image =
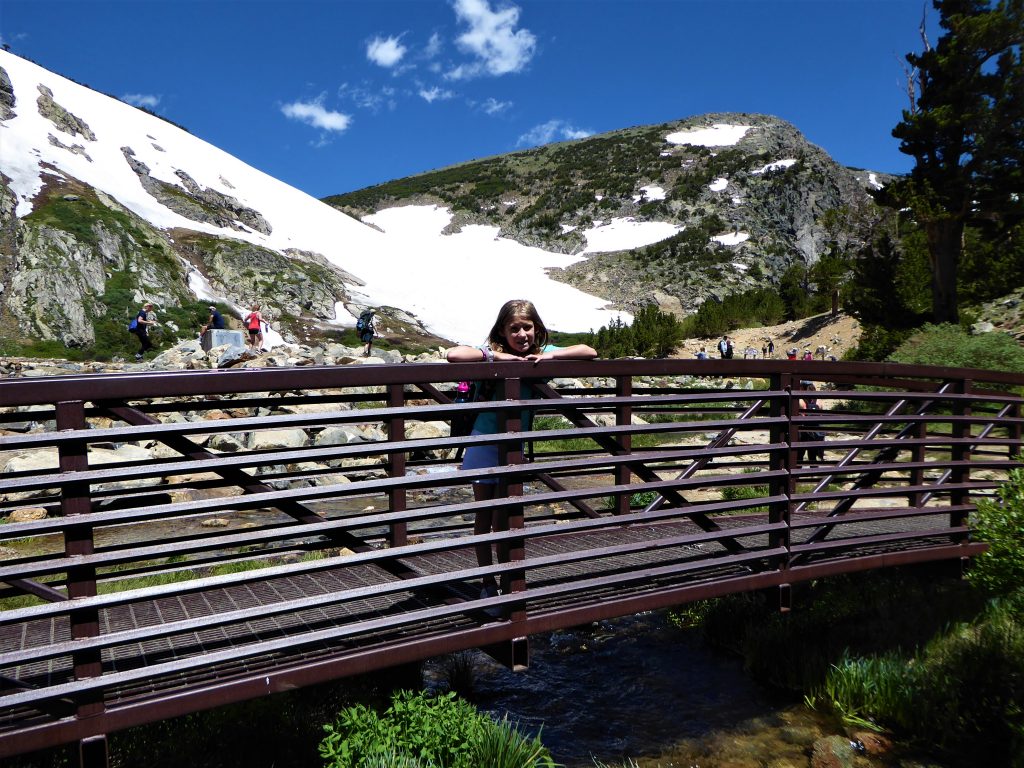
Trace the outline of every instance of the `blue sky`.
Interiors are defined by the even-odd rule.
[[[902,56],[919,48],[923,0],[347,0],[0,0],[0,40],[14,53],[97,90],[141,104],[265,172],[320,198],[445,166],[560,140],[716,112],[765,113],[783,117],[842,164],[898,174],[911,166],[890,134],[907,103]],[[928,2],[930,38],[937,39],[936,17]]]

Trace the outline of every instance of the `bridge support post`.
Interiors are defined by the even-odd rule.
[[[79,764],[80,768],[108,768],[109,764],[109,753],[107,739],[106,735],[100,735],[84,739],[79,742]]]
[[[926,457],[926,453],[924,440],[927,438],[927,432],[928,424],[924,421],[917,423],[915,437],[922,441],[912,449],[912,462],[919,464],[923,464]],[[920,486],[924,484],[925,480],[925,471],[923,465],[911,470],[910,484],[914,486]],[[910,495],[909,502],[916,507],[921,507],[925,499],[925,493],[922,491],[916,491]]]
[[[1012,423],[1007,427],[1008,436],[1012,442],[1007,446],[1008,458],[1013,459],[1024,450],[1024,446],[1022,446],[1022,425],[1020,421],[1022,411],[1020,404],[1015,404],[1011,410],[1010,415],[1013,419]]]

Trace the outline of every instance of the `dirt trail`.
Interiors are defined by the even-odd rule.
[[[727,335],[733,340],[734,357],[742,358],[745,349],[749,346],[756,350],[759,358],[763,347],[769,339],[774,341],[776,357],[785,357],[786,351],[796,347],[799,356],[809,349],[816,359],[832,356],[838,359],[848,350],[856,346],[860,333],[860,324],[855,318],[841,313],[833,317],[830,312],[778,325],[734,330]],[[675,356],[681,358],[693,358],[703,346],[712,358],[718,358],[717,344],[720,338],[698,339],[685,339],[676,349]]]

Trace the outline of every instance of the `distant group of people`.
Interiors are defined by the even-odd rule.
[[[158,323],[153,303],[145,302],[129,326],[129,331],[138,337],[141,345],[134,358],[140,362],[147,352],[155,348],[148,332]],[[262,314],[260,303],[254,303],[247,314],[242,317],[242,323],[248,337],[247,342],[248,349],[258,353],[265,351],[265,331],[268,324]],[[363,346],[363,357],[371,356],[373,340],[376,335],[373,309],[367,308],[361,313],[357,322],[356,331]],[[215,304],[207,306],[209,312],[206,322],[200,327],[199,336],[201,340],[210,330],[221,330],[226,328],[226,320]]]
[[[155,348],[149,332],[159,324],[153,303],[145,302],[136,314],[129,326],[129,331],[139,339],[140,347],[135,356],[136,361],[141,361],[147,352]],[[250,312],[241,319],[248,334],[248,347],[257,352],[262,352],[264,345],[264,331],[266,324],[261,312],[261,305],[257,303],[252,305]],[[222,330],[226,328],[226,320],[215,304],[208,306],[209,314],[206,321],[200,328],[199,335],[201,340],[210,330]]]
[[[717,349],[721,359],[732,359],[735,353],[734,340],[726,334],[717,344]],[[775,349],[774,340],[770,339],[766,339],[761,349],[761,357],[766,359],[774,356]],[[749,343],[743,350],[743,359],[757,359],[758,355],[758,351],[756,347]],[[695,355],[696,359],[705,360],[710,358],[706,346],[702,345]]]

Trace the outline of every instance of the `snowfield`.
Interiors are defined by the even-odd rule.
[[[585,331],[606,325],[618,316],[629,323],[630,315],[609,309],[606,301],[549,278],[548,270],[565,267],[585,257],[552,253],[497,236],[496,228],[472,225],[455,234],[441,234],[453,216],[449,210],[432,206],[408,206],[380,212],[368,218],[371,227],[274,178],[165,121],[75,83],[5,51],[0,51],[0,64],[8,73],[16,96],[15,116],[0,123],[0,170],[10,178],[19,217],[28,215],[48,173],[74,178],[96,188],[159,228],[179,227],[242,240],[275,250],[296,249],[316,252],[365,283],[349,287],[356,304],[396,306],[416,315],[434,334],[459,342],[477,343],[485,337],[502,303],[514,297],[533,300],[549,328],[566,331]],[[272,228],[270,234],[221,228],[181,217],[148,194],[124,157],[123,146],[131,149],[135,160],[144,164],[153,178],[185,188],[177,174],[183,171],[203,189],[213,189],[260,213]],[[587,253],[638,247],[669,237],[678,230],[673,224],[618,220],[586,231]],[[65,132],[39,114],[36,104],[40,84],[51,90],[54,102],[86,125],[95,138]],[[214,294],[197,269],[189,274],[189,288],[202,300],[228,300]],[[335,317],[320,319],[351,328],[356,320],[338,303]],[[272,307],[273,296],[245,298]]]

